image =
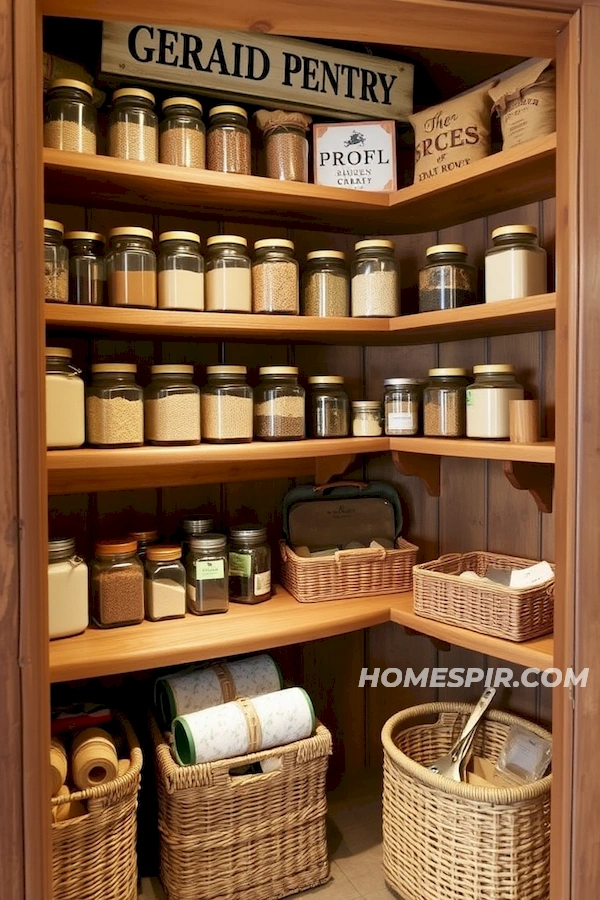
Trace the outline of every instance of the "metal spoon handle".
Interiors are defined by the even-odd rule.
[[[475,731],[476,727],[496,694],[496,688],[491,687],[485,689],[479,700],[466,723],[460,736],[454,745],[451,751],[451,755],[453,759],[457,758],[458,754],[463,748],[463,743],[469,737],[474,738]]]

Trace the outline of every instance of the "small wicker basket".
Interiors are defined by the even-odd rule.
[[[449,751],[473,709],[469,704],[431,703],[402,711],[389,719],[382,730],[384,754],[383,821],[384,874],[388,885],[405,900],[481,900],[485,898],[505,900],[549,900],[550,804],[551,774],[531,784],[507,788],[483,787],[453,782],[424,768]],[[474,753],[496,762],[511,726],[517,724],[547,739],[552,739],[547,731],[511,714],[493,710],[488,712],[479,727],[475,738]]]

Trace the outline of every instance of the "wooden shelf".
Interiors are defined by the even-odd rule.
[[[443,457],[457,457],[506,461],[510,460],[514,461],[551,464],[555,462],[555,447],[553,442],[541,442],[533,444],[516,444],[505,441],[431,438],[422,437],[389,437],[390,450],[395,451]]]

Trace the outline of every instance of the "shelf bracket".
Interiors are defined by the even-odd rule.
[[[356,454],[347,454],[343,455],[324,457],[317,457],[315,460],[315,483],[319,485],[326,484],[333,479],[343,475],[357,458]]]
[[[392,451],[392,460],[395,467],[400,473],[409,476],[417,476],[424,482],[429,496],[440,497],[440,456],[401,451]]]
[[[503,471],[511,485],[517,489],[529,491],[540,511],[546,513],[552,513],[554,470],[554,465],[550,464],[513,461],[504,461],[503,466]]]

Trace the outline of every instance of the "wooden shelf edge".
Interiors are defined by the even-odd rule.
[[[454,457],[508,461],[528,462],[542,464],[553,464],[555,460],[555,446],[553,442],[543,441],[533,444],[519,444],[503,441],[420,437],[389,437],[389,447],[391,451],[397,451],[416,455],[421,454],[443,457]]]

